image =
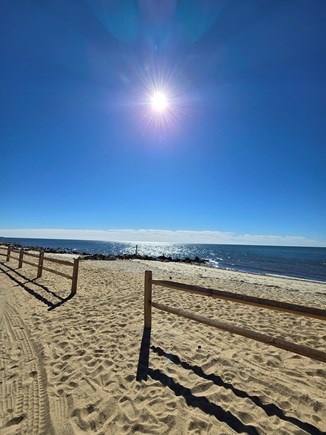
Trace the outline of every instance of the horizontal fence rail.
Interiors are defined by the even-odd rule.
[[[152,320],[152,307],[157,309],[202,323],[213,327],[239,335],[276,347],[307,357],[324,362],[326,362],[326,353],[321,351],[304,346],[295,344],[278,337],[272,337],[240,327],[212,319],[208,319],[204,317],[162,304],[158,303],[152,301],[152,286],[155,285],[183,291],[203,296],[207,296],[229,301],[277,311],[287,313],[314,318],[319,320],[326,321],[326,310],[267,299],[250,296],[224,291],[211,289],[180,283],[162,280],[152,280],[152,271],[145,271],[144,301],[144,324],[145,328],[151,328]]]
[[[315,318],[322,320],[326,320],[326,310],[298,305],[284,302],[245,295],[224,291],[194,286],[170,281],[158,280],[152,280],[152,284],[165,287],[206,296],[208,296],[220,299],[258,307],[273,310]]]
[[[41,250],[38,254],[24,251],[24,249],[17,250],[9,246],[7,247],[0,247],[0,250],[4,250],[7,251],[6,254],[0,252],[0,255],[6,257],[6,262],[10,261],[11,259],[18,260],[18,268],[22,268],[23,264],[27,264],[35,267],[38,269],[37,274],[37,278],[41,277],[43,273],[43,270],[54,274],[62,276],[68,279],[72,280],[71,292],[71,296],[75,295],[77,290],[78,275],[79,269],[79,258],[74,259],[73,262],[66,260],[64,260],[46,257],[44,255],[44,251]],[[72,273],[70,274],[62,272],[44,265],[44,262],[48,262],[62,265],[72,267]],[[37,263],[35,262],[29,261],[24,258],[26,256],[32,257],[38,259]],[[20,254],[17,256],[12,254]]]

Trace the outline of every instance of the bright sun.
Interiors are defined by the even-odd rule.
[[[163,112],[167,109],[168,105],[168,101],[167,97],[164,93],[160,92],[156,92],[152,95],[151,100],[152,109],[158,112]]]

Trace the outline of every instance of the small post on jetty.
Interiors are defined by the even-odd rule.
[[[151,312],[152,308],[151,304],[152,300],[152,271],[145,271],[144,293],[144,327],[147,328],[151,328]]]
[[[7,253],[6,262],[10,261],[10,258],[11,248],[9,245],[8,248]]]
[[[41,277],[42,276],[43,268],[44,255],[44,251],[40,251],[39,258],[38,269],[37,278]]]
[[[73,296],[76,294],[77,288],[78,273],[79,267],[79,257],[75,259],[74,260],[73,268],[72,283],[71,292],[71,296]]]
[[[23,260],[24,250],[22,247],[20,250],[19,259],[19,261],[18,268],[22,268],[23,264]]]
[[[135,255],[139,254],[138,253],[138,245],[137,243],[136,248]]]

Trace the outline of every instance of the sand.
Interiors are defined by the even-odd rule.
[[[150,337],[143,335],[143,283],[145,270],[153,270],[153,279],[167,279],[323,308],[326,304],[326,284],[234,272],[193,265],[133,260],[125,261],[81,261],[77,295],[52,311],[47,309],[69,294],[70,281],[45,271],[43,277],[33,283],[37,270],[27,265],[18,270],[16,259],[4,264],[1,256],[0,274],[0,434],[15,434],[213,434],[249,433],[270,434],[301,434],[326,432],[325,364],[179,317],[153,309],[153,323]],[[203,315],[324,351],[326,347],[325,323],[317,320],[210,299],[155,286],[152,300],[184,309]]]

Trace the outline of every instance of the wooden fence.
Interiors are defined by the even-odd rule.
[[[44,251],[41,250],[38,254],[24,251],[24,249],[16,250],[9,246],[7,247],[0,247],[0,250],[5,251],[7,252],[5,253],[0,252],[0,256],[6,256],[6,262],[8,262],[12,259],[18,260],[18,268],[22,268],[24,263],[37,268],[37,278],[41,277],[43,273],[43,270],[62,276],[68,279],[72,280],[71,292],[71,296],[75,295],[77,290],[77,286],[79,266],[79,258],[74,259],[72,262],[65,260],[50,258],[44,256]],[[72,267],[72,272],[73,273],[69,274],[56,270],[44,265],[44,262],[54,263],[67,266]],[[25,256],[35,258],[37,258],[37,263],[29,261],[24,258]]]
[[[283,302],[239,294],[230,292],[199,287],[170,281],[160,280],[153,280],[151,271],[145,271],[144,306],[144,324],[145,328],[151,328],[152,322],[152,307],[170,313],[208,325],[226,331],[236,334],[279,348],[304,356],[324,362],[326,362],[326,353],[318,350],[286,341],[281,338],[272,337],[237,326],[224,323],[217,320],[207,318],[175,308],[170,307],[152,301],[152,286],[155,285],[196,294],[248,305],[312,318],[324,321],[326,320],[326,310]]]

